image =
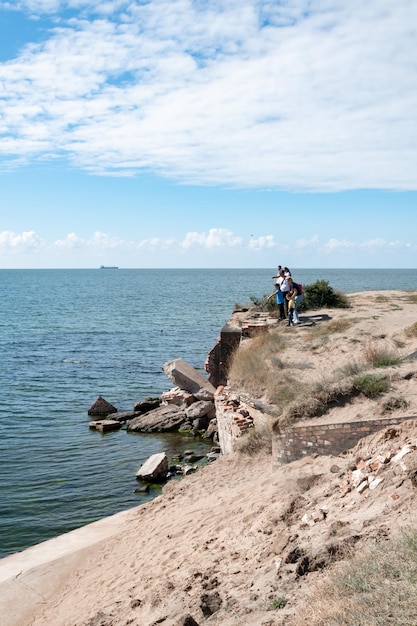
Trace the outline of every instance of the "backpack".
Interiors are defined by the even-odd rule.
[[[301,283],[297,284],[296,282],[296,287],[299,295],[303,294],[302,293],[302,285]]]

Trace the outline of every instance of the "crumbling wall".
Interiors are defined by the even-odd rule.
[[[272,455],[274,465],[279,466],[315,453],[322,455],[336,455],[355,446],[360,439],[390,426],[397,425],[409,420],[415,420],[416,416],[389,418],[329,424],[320,424],[280,427],[278,420],[273,427]]]

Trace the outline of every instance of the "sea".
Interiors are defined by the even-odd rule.
[[[149,494],[135,493],[137,469],[151,454],[165,451],[169,458],[189,448],[204,454],[209,450],[207,442],[173,434],[131,434],[124,430],[102,434],[89,428],[88,409],[100,395],[121,411],[132,410],[137,401],[157,396],[174,386],[161,370],[164,363],[180,357],[204,373],[205,359],[236,304],[243,306],[272,292],[276,268],[252,269],[98,269],[0,270],[0,551],[0,558],[122,510],[142,504],[160,494],[160,486],[152,485]],[[326,279],[332,287],[345,293],[372,290],[417,289],[417,269],[312,269],[292,270],[293,279],[304,284]]]

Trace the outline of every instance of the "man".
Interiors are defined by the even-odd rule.
[[[279,277],[276,281],[280,284],[280,288],[284,298],[285,317],[288,317],[288,301],[286,297],[289,292],[291,288],[286,276],[285,275],[284,270],[281,269],[281,271]]]

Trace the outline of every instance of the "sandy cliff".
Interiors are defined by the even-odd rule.
[[[350,551],[362,551],[373,541],[393,537],[401,530],[417,528],[417,422],[410,421],[404,425],[388,429],[360,441],[356,448],[338,457],[308,457],[274,470],[269,456],[264,454],[254,457],[231,454],[181,481],[167,484],[161,497],[127,513],[117,533],[99,542],[74,563],[54,597],[39,598],[34,605],[32,619],[24,626],[149,626],[159,624],[166,626],[220,625],[225,626],[269,626],[298,623],[297,616],[308,595],[331,567]],[[416,415],[417,338],[406,332],[417,320],[417,306],[406,293],[374,292],[351,295],[352,309],[326,312],[330,316],[319,323],[325,325],[332,319],[349,318],[355,322],[341,333],[331,335],[326,342],[317,338],[314,349],[309,346],[308,327],[284,328],[278,332],[291,333],[294,347],[290,357],[297,363],[302,358],[310,365],[302,372],[312,380],[360,356],[369,342],[384,342],[396,348],[403,359],[399,365],[390,369],[390,394],[407,399],[406,408],[392,408],[390,414]],[[358,398],[353,402],[330,410],[324,419],[345,421],[378,414],[382,409],[381,400]],[[285,598],[285,606],[277,607],[277,598]]]

